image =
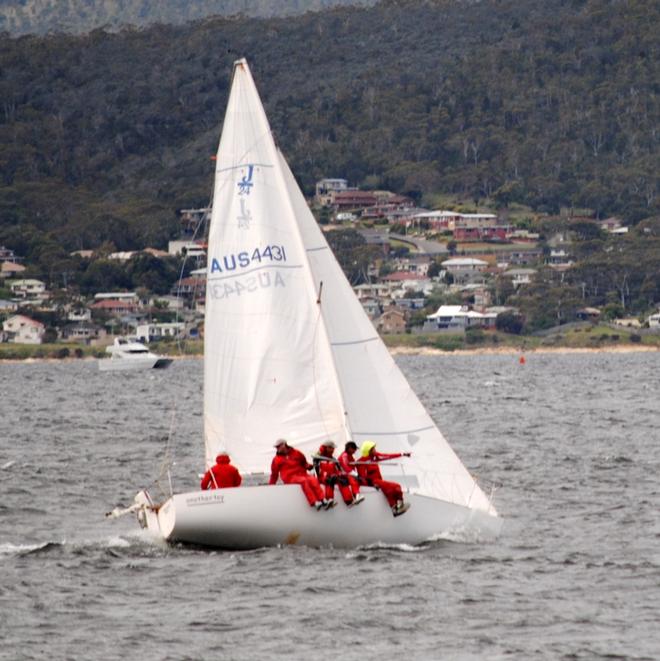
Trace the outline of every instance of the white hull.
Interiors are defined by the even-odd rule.
[[[366,501],[349,509],[340,500],[333,510],[317,511],[308,505],[299,485],[277,485],[234,488],[176,494],[156,509],[150,507],[149,495],[142,491],[136,497],[136,503],[144,506],[137,512],[140,523],[158,537],[167,541],[234,550],[293,544],[315,547],[333,547],[350,548],[378,543],[415,545],[442,536],[473,540],[494,538],[499,534],[502,522],[496,515],[424,496],[408,494],[405,499],[412,504],[407,514],[394,518],[382,493],[368,488],[362,490]]]
[[[111,358],[99,360],[99,371],[128,371],[152,369],[161,369],[167,367],[172,363],[172,359],[166,358],[162,358],[157,356],[146,358]]]

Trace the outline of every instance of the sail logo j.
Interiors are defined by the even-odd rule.
[[[239,190],[239,195],[249,195],[250,191],[254,184],[253,179],[254,165],[251,164],[247,166],[248,168],[247,174],[244,174],[242,179],[237,183]]]

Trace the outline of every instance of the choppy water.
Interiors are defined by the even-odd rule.
[[[517,356],[399,357],[398,362],[464,462],[485,483],[502,483],[494,501],[506,521],[501,539],[490,543],[436,543],[420,548],[382,548],[347,551],[286,548],[237,553],[200,551],[156,545],[143,536],[131,517],[106,521],[104,513],[120,503],[129,504],[136,490],[156,475],[176,409],[175,452],[179,488],[190,487],[201,463],[201,362],[179,360],[168,370],[130,374],[98,373],[95,362],[0,364],[0,659],[369,659],[399,657],[413,660],[534,659],[660,659],[660,573],[660,353],[646,354],[532,355],[520,366]]]

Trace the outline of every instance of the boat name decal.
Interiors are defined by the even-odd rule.
[[[256,263],[271,262],[287,262],[286,252],[283,245],[268,245],[262,249],[258,247],[251,250],[243,251],[237,254],[226,255],[220,258],[212,258],[211,265],[210,274],[220,273],[246,268]]]
[[[195,506],[209,504],[224,504],[224,495],[214,492],[208,493],[201,493],[191,497],[187,497],[185,502],[187,506]]]
[[[239,195],[249,195],[250,191],[254,184],[253,182],[254,164],[250,164],[247,166],[248,170],[247,174],[244,174],[242,178],[238,183]]]
[[[263,271],[256,274],[237,279],[209,284],[207,288],[213,299],[225,299],[234,296],[240,297],[242,294],[255,292],[259,289],[264,289],[272,287],[286,287],[283,276],[278,272],[272,274],[267,271]]]

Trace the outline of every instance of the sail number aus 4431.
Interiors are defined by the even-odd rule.
[[[211,263],[210,274],[220,273],[242,269],[252,266],[270,262],[285,262],[287,259],[284,245],[268,245],[263,249],[258,248],[233,254],[226,255],[220,258],[212,258]]]

